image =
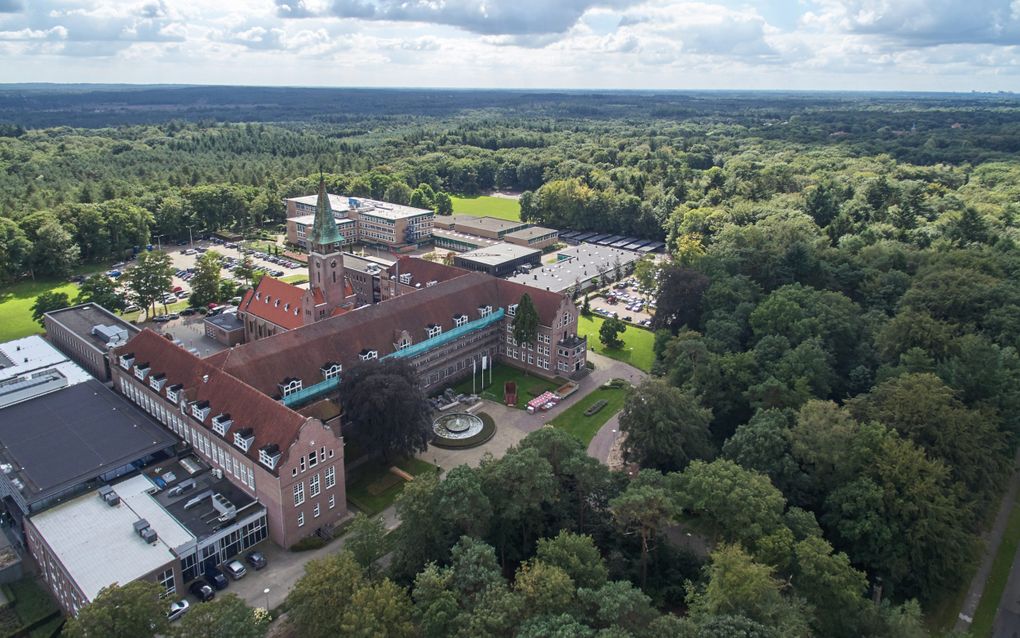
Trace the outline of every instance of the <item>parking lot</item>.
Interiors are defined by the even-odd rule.
[[[628,279],[620,283],[609,285],[598,291],[602,296],[589,298],[589,305],[594,313],[606,317],[612,316],[628,322],[646,326],[650,325],[655,306],[654,294],[640,291],[636,280]]]

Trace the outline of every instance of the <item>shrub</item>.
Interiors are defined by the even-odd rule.
[[[326,541],[322,538],[316,535],[312,535],[299,540],[290,547],[291,552],[299,552],[317,549],[326,546]]]
[[[608,401],[603,399],[600,399],[587,408],[584,413],[585,416],[591,416],[597,413],[607,405]]]

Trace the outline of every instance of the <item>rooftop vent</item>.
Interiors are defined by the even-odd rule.
[[[196,487],[196,483],[194,479],[186,479],[170,489],[168,492],[168,496],[179,496],[188,491]]]
[[[146,519],[140,519],[133,523],[134,531],[147,543],[152,544],[157,541],[158,537],[155,531],[151,527]]]
[[[120,502],[120,496],[115,492],[111,486],[107,485],[99,488],[99,495],[110,507],[117,506]]]
[[[219,522],[226,522],[232,520],[236,517],[236,508],[226,497],[219,493],[214,493],[212,497],[213,508],[219,513],[217,520]]]
[[[100,324],[92,327],[91,334],[102,340],[106,345],[111,347],[125,343],[128,339],[128,332],[125,328],[117,326]]]

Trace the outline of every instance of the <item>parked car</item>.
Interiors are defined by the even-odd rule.
[[[179,286],[174,286],[170,291],[176,294],[182,291],[184,287],[177,285]]]
[[[247,574],[247,570],[241,562],[237,560],[232,560],[223,565],[223,570],[234,580],[239,580]]]
[[[173,320],[181,318],[179,313],[169,313],[167,316],[169,320]]]
[[[152,318],[152,321],[157,322],[166,322],[170,320],[169,316],[165,315],[157,315]]]
[[[197,579],[190,585],[189,589],[190,593],[196,597],[201,602],[207,602],[213,599],[215,595],[214,589],[202,579]]]
[[[185,308],[187,309],[183,309],[180,313],[181,316],[191,316],[197,313],[196,309],[192,308]]]
[[[172,622],[180,619],[183,615],[189,611],[190,605],[186,599],[182,599],[171,604],[167,616],[168,621]]]
[[[135,312],[140,311],[140,307],[138,305],[131,303],[133,304],[129,304],[125,307],[123,312]]]
[[[217,568],[210,566],[205,571],[204,578],[218,590],[222,590],[228,587],[229,582],[223,572]]]
[[[253,567],[257,571],[262,569],[267,566],[267,561],[262,551],[250,551],[246,554],[245,558],[249,565]]]

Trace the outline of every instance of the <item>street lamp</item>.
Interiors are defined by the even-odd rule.
[[[157,249],[161,251],[161,243],[160,241],[161,237],[166,236],[165,234],[159,234],[161,235],[156,235],[157,245]]]
[[[270,588],[266,587],[268,588],[265,588],[263,593],[265,594],[265,608],[268,613],[269,609],[269,598]]]
[[[194,244],[192,232],[193,226],[189,226],[188,228],[189,232],[189,242],[190,246],[193,250]]]

